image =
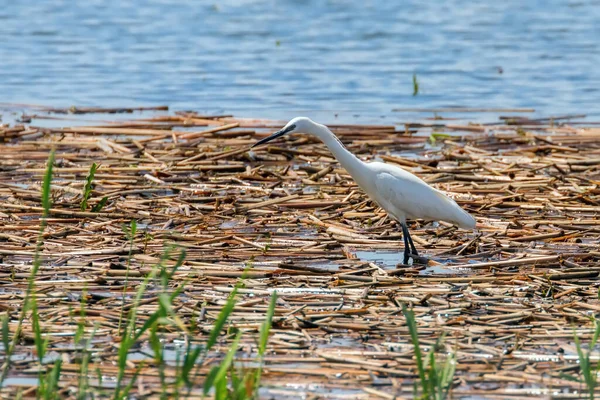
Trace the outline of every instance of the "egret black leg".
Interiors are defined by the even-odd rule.
[[[405,224],[406,223],[401,223],[402,230],[403,234],[404,247],[403,264],[407,264],[408,263],[410,251],[409,236],[408,230]]]
[[[408,240],[410,245],[411,251],[413,255],[417,255],[418,257],[418,252],[413,242],[412,238],[408,229],[407,227],[406,231],[407,231]]]
[[[407,226],[405,223],[401,223],[405,248],[404,255],[404,264],[407,264],[409,259],[412,254],[413,258],[413,262],[414,261],[418,263],[423,262],[424,258],[420,257],[411,237]]]

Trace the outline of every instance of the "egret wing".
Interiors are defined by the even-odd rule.
[[[375,183],[377,190],[378,202],[380,206],[401,221],[407,218],[420,218],[428,220],[441,220],[453,223],[465,227],[474,227],[474,219],[452,200],[439,191],[431,187],[414,175],[408,178],[387,172],[378,173]]]

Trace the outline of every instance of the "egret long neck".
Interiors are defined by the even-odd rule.
[[[364,173],[367,169],[365,167],[364,162],[359,159],[347,149],[344,146],[338,138],[328,129],[324,126],[320,126],[319,133],[315,135],[320,138],[343,167],[354,179],[359,186],[363,186],[363,178],[367,178]]]

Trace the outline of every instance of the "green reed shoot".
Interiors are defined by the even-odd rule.
[[[84,186],[82,195],[82,199],[80,203],[80,207],[81,211],[86,211],[88,204],[89,197],[90,198],[93,187],[93,182],[98,166],[96,163],[92,163],[88,174],[86,178],[86,182]]]
[[[126,270],[125,283],[123,288],[122,299],[121,312],[119,318],[118,328],[120,331],[121,327],[124,310],[126,293],[128,288],[129,276],[133,247],[135,236],[137,232],[137,221],[133,219],[130,223],[129,229],[126,228],[126,226],[123,226],[123,230],[125,234],[129,240],[129,250],[127,262],[126,266]]]
[[[153,324],[149,331],[149,344],[154,353],[155,366],[157,366],[163,395],[167,393],[167,386],[166,381],[165,370],[164,349],[157,333],[158,328],[158,324]],[[161,396],[161,400],[165,397]]]
[[[449,391],[452,385],[456,367],[456,358],[455,354],[449,354],[441,368],[436,364],[435,353],[436,349],[443,341],[443,336],[438,339],[436,344],[431,348],[425,361],[420,346],[418,338],[418,333],[415,316],[413,310],[408,310],[404,304],[402,308],[406,320],[414,349],[419,378],[419,384],[421,388],[421,392],[420,397],[416,395],[417,382],[415,382],[415,398],[426,400],[442,400],[448,398]]]
[[[95,325],[92,333],[89,338],[85,342],[82,352],[81,364],[80,366],[78,387],[77,400],[84,400],[88,398],[89,378],[88,379],[89,368],[90,354],[89,349],[97,331],[98,325]],[[84,324],[83,320],[79,321],[79,326],[83,326]],[[101,378],[99,381],[101,382]]]
[[[125,397],[127,389],[126,387],[123,394],[121,390],[127,364],[127,360],[129,351],[134,345],[137,340],[158,318],[157,312],[151,316],[137,333],[135,331],[135,321],[137,314],[137,308],[149,282],[157,275],[158,268],[155,266],[149,275],[145,277],[137,292],[136,296],[134,300],[133,307],[130,312],[129,322],[123,331],[117,357],[117,367],[118,367],[116,387],[114,393],[114,399],[119,400]],[[121,315],[125,311],[122,307]]]
[[[46,353],[47,348],[48,344],[48,339],[43,339],[40,325],[37,304],[37,300],[34,292],[30,299],[30,304],[32,320],[32,325],[34,336],[34,341],[36,349],[37,355],[40,365],[43,363],[43,359]]]
[[[419,83],[417,79],[417,75],[415,74],[414,73],[412,78],[413,88],[413,96],[415,96],[419,94]]]
[[[234,288],[228,297],[226,303],[219,312],[209,336],[207,343],[202,347],[196,347],[193,352],[186,356],[184,360],[184,365],[182,369],[182,379],[187,387],[187,394],[189,395],[193,387],[193,384],[199,372],[199,367],[194,368],[199,360],[204,360],[209,352],[216,343],[219,335],[223,329],[228,318],[235,306],[237,293],[240,286],[239,282]],[[204,390],[207,394],[212,386],[216,372],[216,368],[213,368],[206,377],[204,385]],[[191,376],[192,370],[196,369],[192,378]]]
[[[120,395],[119,399],[128,399],[130,398],[129,394],[139,375],[144,365],[143,361],[135,371],[129,383],[124,389]]]
[[[238,332],[227,354],[219,366],[213,367],[206,379],[204,385],[204,395],[207,395],[211,388],[214,387],[215,391],[215,400],[224,400],[229,399],[227,387],[227,374],[233,361],[234,356],[237,351],[241,337],[241,331]]]
[[[82,339],[84,334],[85,328],[86,307],[87,301],[86,302],[87,296],[87,286],[85,286],[81,294],[79,314],[79,320],[77,323],[77,328],[76,333],[74,339],[75,343],[79,343]]]
[[[594,334],[586,352],[582,347],[581,342],[576,332],[574,332],[574,339],[577,351],[579,362],[580,370],[583,377],[583,383],[585,383],[588,393],[589,399],[592,400],[595,398],[595,390],[597,386],[598,372],[600,369],[600,361],[597,362],[595,366],[592,363],[591,358],[591,354],[598,341],[600,334],[600,322],[594,319]]]
[[[258,398],[258,390],[260,387],[260,382],[264,360],[264,357],[274,314],[276,304],[277,300],[277,293],[273,292],[269,305],[267,312],[266,318],[264,322],[261,326],[259,338],[258,354],[259,360],[259,367],[256,373],[254,385],[255,390],[255,394]]]
[[[268,338],[272,323],[277,296],[274,292],[268,307],[265,320],[260,328],[258,346],[259,368],[251,372],[243,371],[239,375],[233,367],[233,359],[238,347],[242,332],[238,331],[234,340],[227,354],[220,364],[212,368],[205,379],[203,392],[205,396],[214,388],[214,399],[221,399],[244,400],[258,398],[258,392],[262,370],[262,366],[266,349]],[[226,316],[228,310],[233,310],[233,299],[236,291],[234,291],[221,311],[221,316]],[[215,325],[211,333],[211,338],[218,334],[223,324]],[[231,304],[231,308],[226,307]]]
[[[11,358],[16,348],[17,343],[21,333],[23,322],[31,306],[31,294],[33,293],[35,285],[35,277],[41,265],[41,258],[40,254],[42,249],[43,241],[43,235],[47,225],[47,219],[50,213],[51,203],[51,184],[53,172],[53,167],[55,156],[54,150],[52,150],[47,161],[47,167],[44,176],[42,187],[42,201],[43,211],[42,218],[40,222],[40,229],[36,243],[35,253],[32,267],[27,286],[23,306],[17,324],[14,336],[5,350],[5,359],[0,376],[0,387],[1,387],[8,373],[11,363]]]
[[[106,204],[108,200],[108,196],[104,196],[97,204],[92,207],[92,212],[99,212],[103,209]]]
[[[429,141],[431,144],[432,145],[436,145],[437,141],[440,140],[444,140],[452,138],[452,135],[437,132],[433,132],[430,134]]]
[[[209,352],[216,342],[219,335],[225,324],[227,319],[233,310],[235,305],[238,288],[237,285],[233,290],[229,296],[225,305],[221,310],[218,315],[213,328],[209,336],[209,339],[207,343],[205,348],[205,352]]]
[[[51,371],[47,374],[45,379],[40,379],[40,383],[38,389],[38,396],[46,400],[53,400],[61,398],[58,392],[58,383],[60,379],[61,370],[62,364],[62,359],[58,358],[55,362],[53,367]]]
[[[10,344],[9,337],[9,317],[8,313],[2,315],[1,320],[1,339],[3,347],[3,351],[6,352],[8,349]]]
[[[136,370],[130,383],[123,391],[121,390],[129,351],[144,333],[150,332],[158,322],[166,322],[177,326],[187,333],[183,324],[176,315],[172,307],[172,302],[183,290],[183,285],[176,290],[170,295],[163,293],[159,296],[159,309],[148,317],[144,324],[138,330],[136,327],[137,309],[149,283],[155,279],[163,269],[163,264],[169,256],[170,249],[167,249],[159,264],[154,267],[149,275],[147,275],[138,289],[129,316],[129,321],[122,334],[118,353],[117,364],[118,368],[117,381],[114,398],[116,400],[126,397],[141,369],[141,364]],[[182,250],[173,270],[177,270],[181,265],[185,258],[185,251]]]
[[[184,356],[183,363],[180,373],[178,375],[183,383],[189,388],[191,389],[193,385],[191,378],[190,380],[191,373],[194,367],[202,352],[202,346],[196,346],[192,347],[191,343],[188,342]]]
[[[159,278],[163,292],[159,294],[159,308],[157,312],[159,317],[157,321],[149,329],[149,343],[154,355],[155,362],[157,366],[162,389],[161,398],[168,398],[168,388],[165,371],[166,365],[164,357],[164,348],[158,333],[160,325],[167,324],[173,325],[178,327],[188,336],[187,328],[174,311],[172,305],[173,301],[183,290],[185,286],[185,282],[171,294],[167,293],[170,281],[176,272],[183,263],[186,256],[185,250],[181,250],[176,263],[173,268],[169,271],[165,265],[164,261],[169,258],[170,248],[168,248],[159,266]]]

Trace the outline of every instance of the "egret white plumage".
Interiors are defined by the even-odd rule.
[[[397,166],[380,162],[364,162],[351,153],[325,125],[319,124],[305,117],[297,117],[288,122],[284,128],[257,142],[252,147],[263,144],[290,133],[302,133],[314,135],[322,141],[363,191],[401,225],[405,249],[403,263],[407,264],[411,255],[419,257],[411,237],[406,223],[406,219],[420,219],[449,222],[466,229],[471,229],[475,227],[475,219],[454,201],[413,174]]]

